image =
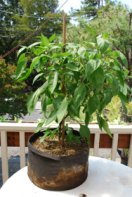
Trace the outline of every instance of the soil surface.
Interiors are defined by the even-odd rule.
[[[62,156],[67,156],[74,155],[78,152],[85,151],[83,150],[88,150],[88,144],[87,144],[83,142],[79,143],[80,144],[76,143],[71,143],[65,142],[65,146],[63,148],[60,144],[57,138],[51,139],[46,139],[42,142],[41,143],[40,138],[38,138],[33,144],[34,147],[39,151],[53,155]]]

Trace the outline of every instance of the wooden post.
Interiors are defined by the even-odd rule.
[[[129,14],[129,31],[131,31],[132,19],[132,12],[130,13]]]
[[[2,130],[1,133],[1,151],[2,165],[2,170],[3,184],[8,178],[8,157],[7,142],[7,132],[4,130]]]
[[[59,131],[59,140],[62,147],[63,149],[64,145],[65,133],[64,125],[65,127],[65,119],[64,117],[60,124]],[[66,15],[63,11],[63,24],[62,33],[63,45],[62,52],[65,52],[66,38]],[[62,84],[62,88],[61,86],[62,91],[64,94],[65,96],[65,83],[63,80]]]
[[[63,11],[63,26],[62,33],[63,43],[65,47],[66,41],[66,15]]]

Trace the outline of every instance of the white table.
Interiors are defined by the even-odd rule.
[[[86,181],[80,186],[74,189],[65,191],[58,192],[43,190],[35,186],[29,179],[27,175],[27,167],[24,168],[20,170],[16,173],[10,178],[7,181],[3,186],[0,191],[0,197],[54,197],[79,197],[81,193],[87,195],[87,197],[132,197],[132,168],[127,167],[121,164],[108,160],[101,158],[94,157],[90,157],[89,164],[89,175]]]

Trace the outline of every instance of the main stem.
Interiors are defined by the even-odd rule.
[[[59,131],[59,138],[60,144],[63,148],[64,147],[65,133],[65,118],[60,122]]]

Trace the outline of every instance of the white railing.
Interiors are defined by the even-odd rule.
[[[5,182],[8,178],[8,156],[7,137],[7,131],[10,132],[19,132],[20,146],[20,166],[22,169],[25,165],[25,132],[34,132],[37,125],[36,123],[0,123],[1,143],[1,148],[2,168],[2,172],[3,182]],[[131,167],[132,167],[132,125],[127,126],[123,125],[110,125],[110,128],[113,135],[111,153],[111,159],[115,161],[116,160],[116,156],[118,145],[118,138],[119,134],[129,134],[131,135],[130,140],[129,151],[128,162],[128,166]],[[90,125],[91,134],[95,134],[94,143],[94,147],[93,152],[94,156],[98,156],[99,149],[100,135],[102,133],[104,133],[99,129],[98,125]],[[75,124],[70,124],[70,126],[77,130],[79,129],[79,125]],[[52,125],[52,127],[58,126],[56,125]]]

